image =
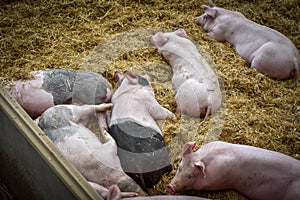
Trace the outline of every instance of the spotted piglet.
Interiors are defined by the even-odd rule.
[[[148,76],[140,76],[135,74],[130,71],[125,71],[123,75],[118,72],[115,73],[119,85],[112,98],[113,107],[109,129],[111,135],[116,141],[118,148],[118,153],[124,171],[129,175],[143,187],[150,187],[158,182],[162,174],[166,173],[171,169],[168,149],[165,144],[161,131],[155,120],[164,119],[171,117],[175,117],[173,113],[160,105],[155,99],[153,90],[150,84]]]
[[[122,191],[120,195],[124,197],[127,197],[139,195],[144,195],[144,193],[137,183],[127,175],[126,175],[121,167],[120,161],[117,155],[117,147],[115,142],[111,136],[107,132],[103,132],[101,136],[103,141],[100,141],[94,133],[90,129],[85,126],[86,118],[99,112],[103,112],[106,110],[111,109],[112,104],[102,104],[98,105],[84,105],[80,106],[76,105],[58,105],[47,109],[37,122],[39,126],[58,148],[62,153],[86,179],[88,182],[102,197],[107,198],[108,194],[108,190],[110,186],[115,185]]]
[[[208,200],[210,199],[195,196],[181,195],[166,195],[148,196],[143,196],[126,198],[122,198],[122,194],[119,189],[116,185],[114,185],[110,187],[108,192],[108,196],[107,200],[145,200]]]
[[[91,105],[111,102],[110,101],[113,92],[111,84],[101,75],[93,72],[87,72],[72,70],[56,69],[54,70],[44,70],[31,72],[30,74],[33,78],[26,80],[17,80],[6,85],[5,88],[30,116],[34,118],[39,116],[46,110],[54,105],[65,104],[91,104]]]

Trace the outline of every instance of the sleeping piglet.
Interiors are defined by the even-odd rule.
[[[144,196],[132,197],[126,198],[128,197],[123,198],[122,196],[124,196],[120,191],[120,189],[115,185],[111,185],[113,186],[110,186],[107,192],[107,200],[146,200],[208,200],[210,199],[195,196],[181,195],[166,195],[148,196]]]
[[[101,75],[97,73],[62,69],[54,69],[50,70],[46,70],[34,71],[29,74],[33,77],[27,80],[17,80],[6,85],[5,88],[30,116],[34,118],[39,116],[46,110],[54,105],[65,104],[88,104],[92,105],[110,102],[112,94],[113,93],[111,84]]]
[[[86,119],[98,112],[103,112],[111,108],[113,104],[102,104],[98,105],[57,105],[46,110],[38,121],[36,121],[39,126],[52,141],[62,153],[86,179],[91,186],[104,198],[107,198],[108,194],[108,188],[115,184],[121,191],[121,197],[127,197],[139,195],[144,195],[144,193],[140,187],[127,175],[126,175],[121,167],[120,161],[117,155],[117,147],[113,138],[106,132],[100,132],[102,140],[101,142],[94,133],[90,129],[86,127]]]
[[[276,199],[280,200],[284,199],[293,200],[300,199],[300,161],[296,159],[281,153],[246,145],[232,144],[220,141],[216,141],[204,145],[197,151],[193,152],[196,142],[189,142],[184,145],[183,156],[175,176],[167,186],[167,191],[172,194],[179,193],[189,190],[215,190],[234,189],[244,194],[251,199],[259,199],[263,200],[270,199],[274,200]]]
[[[274,79],[285,79],[293,77],[295,78],[295,84],[297,84],[299,77],[300,58],[298,50],[292,42],[284,35],[277,31],[262,25],[256,23],[246,18],[243,14],[217,7],[210,0],[210,6],[204,5],[201,6],[205,13],[198,17],[194,18],[194,23],[202,27],[208,36],[218,41],[226,41],[233,45],[237,53],[251,65],[251,68],[255,69],[264,74]]]
[[[184,29],[179,29],[173,32],[158,32],[150,38],[151,43],[155,45],[158,51],[168,62],[172,67],[173,74],[172,79],[172,83],[176,91],[175,99],[177,106],[177,112],[191,116],[198,117],[206,117],[219,109],[221,105],[222,95],[220,89],[218,78],[213,70],[200,53],[197,48],[188,37]]]
[[[171,170],[169,155],[169,151],[165,143],[160,129],[156,123],[156,120],[169,118],[170,117],[176,117],[173,113],[159,104],[155,98],[153,89],[151,86],[148,76],[141,76],[129,71],[125,71],[123,75],[119,72],[115,73],[119,85],[112,98],[112,101],[114,105],[109,126],[110,133],[117,143],[118,149],[118,153],[123,170],[143,187],[150,187],[159,181],[161,175]]]

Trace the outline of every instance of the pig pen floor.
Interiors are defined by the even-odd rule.
[[[148,190],[151,195],[166,194],[165,187],[175,174],[178,162],[174,161],[182,149],[183,144],[187,141],[196,141],[198,149],[202,144],[212,141],[217,140],[250,145],[280,152],[291,156],[300,159],[300,103],[299,99],[300,87],[289,88],[293,80],[281,81],[273,80],[253,70],[239,57],[228,43],[220,43],[208,38],[202,30],[192,23],[192,18],[202,14],[201,4],[208,4],[207,1],[180,0],[164,1],[153,0],[139,1],[126,1],[74,0],[56,1],[52,0],[42,1],[15,1],[5,0],[0,2],[0,44],[1,48],[0,71],[0,80],[3,85],[13,79],[28,78],[27,73],[31,71],[45,69],[65,69],[88,70],[102,73],[115,87],[114,70],[123,71],[129,69],[141,74],[148,74],[151,78],[156,97],[160,104],[175,113],[177,108],[174,99],[174,92],[170,81],[171,77],[171,69],[164,60],[148,42],[148,37],[159,29],[172,31],[181,28],[185,29],[190,39],[194,41],[200,51],[207,54],[207,59],[215,70],[223,86],[223,107],[219,112],[205,120],[182,116],[176,113],[177,120],[160,121],[159,124],[163,131],[165,141],[170,148],[173,168],[172,172],[163,176],[158,184]],[[225,0],[217,0],[216,5],[227,9],[239,11],[252,20],[275,29],[287,36],[300,50],[300,6],[297,0],[252,1],[242,0],[237,1]],[[185,193],[215,199],[245,199],[242,195],[232,190],[215,192],[191,192]]]

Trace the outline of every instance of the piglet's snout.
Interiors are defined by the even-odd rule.
[[[176,192],[171,184],[168,184],[166,187],[167,192],[171,194],[176,194]]]
[[[194,17],[196,18],[192,18],[194,19],[192,20],[196,25],[200,25],[200,17]]]
[[[149,36],[149,41],[151,45],[155,45],[155,42],[154,41],[153,36]]]

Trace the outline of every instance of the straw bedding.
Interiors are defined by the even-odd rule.
[[[293,80],[279,81],[273,80],[249,68],[248,64],[236,54],[234,49],[227,43],[220,43],[208,38],[201,29],[192,23],[192,18],[203,13],[200,5],[209,3],[205,1],[176,0],[170,1],[147,0],[143,1],[121,1],[71,0],[59,1],[52,0],[22,1],[13,1],[5,0],[0,2],[0,43],[1,49],[0,66],[0,80],[2,84],[21,78],[30,78],[26,75],[31,71],[45,69],[66,69],[87,70],[101,73],[115,86],[115,81],[113,75],[116,70],[123,71],[129,69],[141,74],[147,74],[151,77],[156,99],[160,104],[175,113],[176,107],[172,85],[170,81],[172,75],[170,67],[147,40],[150,35],[161,29],[172,31],[183,27],[191,39],[205,56],[219,77],[223,93],[223,105],[219,112],[205,120],[187,117],[176,113],[177,120],[168,120],[158,122],[164,134],[165,141],[170,148],[173,168],[172,172],[163,176],[160,182],[148,190],[151,195],[166,194],[165,186],[175,174],[177,165],[175,158],[181,152],[183,144],[187,141],[197,141],[197,149],[203,144],[215,140],[221,140],[233,143],[245,144],[280,152],[291,156],[300,159],[300,103],[299,99],[300,87],[289,88]],[[216,5],[227,9],[239,11],[252,20],[275,29],[287,36],[300,50],[300,6],[297,0],[271,0],[258,1],[236,0],[215,0]],[[230,190],[217,192],[192,192],[186,193],[204,197],[220,199],[244,199],[243,195]]]

